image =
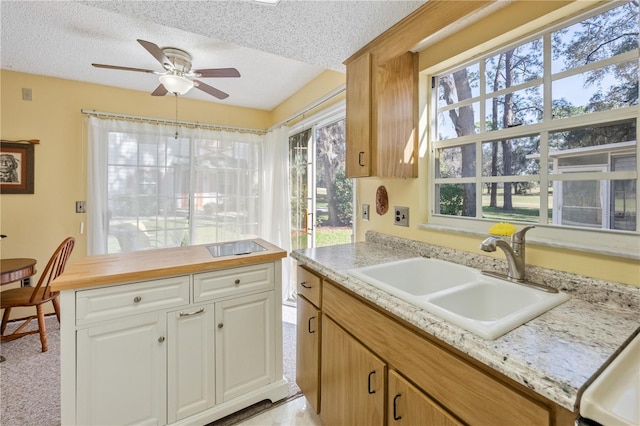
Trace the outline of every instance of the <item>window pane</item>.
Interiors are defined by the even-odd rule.
[[[436,184],[435,188],[437,195],[438,202],[436,214],[455,216],[475,217],[476,184]]]
[[[636,105],[638,104],[638,61],[634,60],[575,75],[554,81],[552,85],[553,113],[553,118],[565,118],[595,112]]]
[[[482,206],[483,218],[493,219],[499,221],[515,221],[535,223],[539,222],[540,208],[540,187],[539,182],[528,182],[515,182],[487,183],[483,185]]]
[[[638,48],[638,12],[639,8],[637,2],[629,2],[620,6],[552,33],[552,52],[553,60],[551,72],[555,73],[609,58],[622,53],[631,51]]]
[[[486,176],[534,175],[539,173],[539,135],[524,137],[502,141],[483,142],[482,147],[483,168],[482,175]]]
[[[479,96],[479,64],[475,63],[467,67],[447,75],[438,77],[438,107],[441,107],[457,103],[461,101],[473,98]]]
[[[550,166],[550,173],[563,173],[563,167],[580,167],[599,166],[591,171],[606,171],[610,169],[609,156],[615,154],[619,155],[629,151],[635,153],[636,120],[625,122],[600,126],[592,126],[569,129],[549,133],[549,157],[552,162]]]
[[[479,132],[480,110],[480,105],[478,101],[469,105],[449,110],[441,111],[438,113],[437,132],[437,140],[445,140],[467,135],[475,134]]]
[[[541,79],[543,76],[543,50],[542,39],[536,39],[486,59],[485,63],[486,75],[486,92],[490,93],[527,82],[536,79]]]
[[[436,178],[450,178],[475,177],[475,144],[471,144],[455,147],[441,148],[437,150],[436,163]]]
[[[315,221],[317,225],[315,237],[315,247],[351,242],[353,200],[352,181],[345,176],[346,143],[345,136],[345,120],[343,119],[315,129],[316,157],[316,202]]]
[[[535,86],[535,87],[524,89],[486,100],[486,121],[487,131],[495,130],[541,122],[543,118],[542,99],[541,92],[543,86]]]

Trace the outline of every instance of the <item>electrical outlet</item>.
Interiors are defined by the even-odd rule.
[[[28,88],[22,88],[22,99],[26,101],[31,101],[32,99],[32,89]]]
[[[394,207],[395,216],[394,221],[395,225],[408,227],[409,225],[409,208],[407,207]]]
[[[84,201],[76,201],[76,213],[86,213],[86,202]]]
[[[369,219],[369,204],[363,204],[362,207],[362,220],[364,220],[368,221]]]

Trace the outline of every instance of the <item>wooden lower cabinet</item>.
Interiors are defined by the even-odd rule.
[[[320,381],[319,377],[320,371],[320,351],[321,321],[320,310],[303,297],[298,297],[297,304],[297,328],[296,375],[296,382],[309,403],[317,414],[320,409]]]
[[[325,426],[364,425],[384,425],[385,380],[386,372],[386,364],[332,321],[324,317],[323,321],[322,340],[321,397],[322,405],[320,416]]]
[[[375,424],[400,425],[514,425],[547,426],[572,425],[576,418],[575,414],[442,343],[415,329],[354,295],[340,286],[324,279],[322,290],[321,401],[320,417],[326,425],[371,425]],[[390,372],[385,385],[387,365]]]
[[[462,424],[444,410],[437,404],[395,371],[389,371],[388,378],[388,407],[387,425],[392,426],[421,426],[425,425],[438,426],[461,426]]]

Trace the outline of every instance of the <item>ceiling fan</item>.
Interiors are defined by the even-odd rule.
[[[200,78],[241,77],[236,68],[221,68],[192,70],[192,56],[184,50],[172,47],[161,48],[152,42],[139,39],[137,40],[163,67],[165,71],[158,71],[136,68],[92,63],[93,67],[148,73],[159,75],[160,84],[151,94],[155,96],[163,96],[169,93],[180,95],[186,94],[191,88],[195,87],[219,99],[228,98],[228,94],[196,79]]]

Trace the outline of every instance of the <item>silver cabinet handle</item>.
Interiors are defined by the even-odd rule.
[[[133,301],[134,303],[138,303],[141,302],[142,298],[139,296],[135,296],[137,297],[134,297]]]
[[[204,312],[205,308],[203,307],[202,306],[199,310],[192,312],[179,312],[179,316],[181,317],[185,317],[199,314]]]
[[[163,342],[165,341],[165,337],[163,336],[162,336],[158,338],[158,342],[162,343]]]

